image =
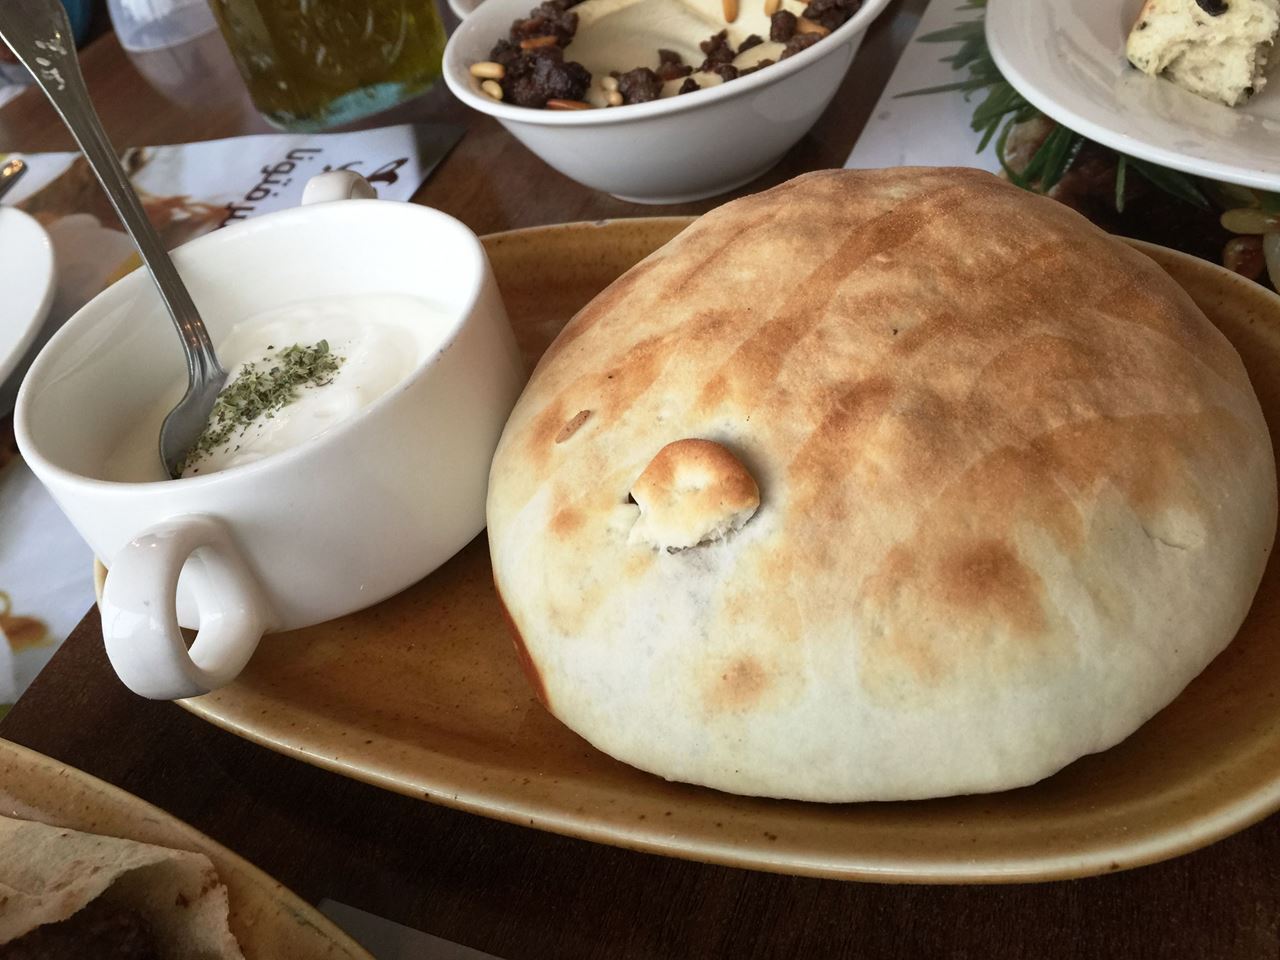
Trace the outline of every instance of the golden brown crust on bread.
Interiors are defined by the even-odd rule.
[[[668,776],[744,792],[827,799],[927,796],[1029,783],[1082,754],[1114,744],[1171,698],[1231,637],[1248,607],[1275,531],[1275,475],[1266,427],[1238,355],[1159,267],[1070,211],[975,170],[817,172],[712,211],[601,294],[571,321],[537,368],[504,433],[492,470],[488,515],[496,576],[560,718],[613,755]],[[695,436],[732,450],[765,495],[751,522],[723,541],[671,554],[632,534],[640,515],[625,495],[666,444]],[[553,443],[566,421],[582,408],[593,412],[569,443]]]

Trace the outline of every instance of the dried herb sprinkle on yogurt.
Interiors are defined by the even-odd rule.
[[[402,292],[363,291],[288,301],[248,315],[229,326],[215,342],[217,353],[229,376],[197,443],[186,457],[181,476],[201,478],[287,452],[345,424],[401,387],[442,344],[457,320],[455,309],[443,303]],[[116,443],[104,466],[103,478],[126,482],[149,482],[172,479],[156,451],[160,426],[184,388],[175,365],[169,387],[157,395],[153,408],[142,414]]]
[[[298,399],[300,390],[329,386],[345,358],[331,352],[328,342],[323,339],[309,346],[293,345],[264,355],[260,360],[245,363],[240,372],[219,394],[205,429],[179,468],[180,473],[199,473],[198,463],[213,451],[228,446],[254,424],[273,418],[277,412]],[[274,345],[268,345],[268,351],[274,351]]]

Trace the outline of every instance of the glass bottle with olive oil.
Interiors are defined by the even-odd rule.
[[[433,0],[210,0],[210,5],[258,109],[269,123],[287,131],[313,131],[347,123],[390,107],[425,91],[440,74],[445,33]]]

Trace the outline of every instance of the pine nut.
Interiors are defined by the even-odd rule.
[[[575,110],[592,109],[591,105],[586,102],[577,100],[557,99],[549,99],[546,104],[546,109],[557,110]]]
[[[1230,233],[1252,235],[1280,231],[1280,214],[1266,214],[1263,210],[1256,208],[1236,208],[1225,212],[1221,217],[1221,225]]]
[[[471,75],[479,79],[485,79],[500,80],[504,78],[505,74],[505,69],[502,64],[490,61],[483,61],[472,64],[469,69]]]
[[[765,16],[772,17],[781,7],[781,0],[765,0],[764,9]]]
[[[619,91],[613,90],[608,93],[607,100],[608,106],[614,107],[623,105],[623,96]]]
[[[499,101],[503,100],[503,91],[501,86],[495,80],[489,79],[485,79],[481,84],[481,90],[493,99]]]
[[[520,43],[521,50],[529,50],[555,45],[557,40],[554,34],[524,39]]]
[[[732,23],[737,20],[739,13],[739,5],[738,0],[722,0],[722,6],[724,18],[727,23]]]
[[[608,92],[616,91],[618,88],[618,79],[612,76],[606,76],[601,79],[601,87]]]
[[[803,34],[817,34],[823,37],[829,35],[831,30],[821,25],[802,16],[797,19],[796,32]]]

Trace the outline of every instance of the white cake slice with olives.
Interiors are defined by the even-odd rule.
[[[1126,52],[1131,63],[1145,73],[1166,78],[1196,95],[1232,106],[1240,106],[1264,88],[1268,66],[1276,60],[1275,45],[1280,29],[1280,0],[1147,0],[1129,34]]]

